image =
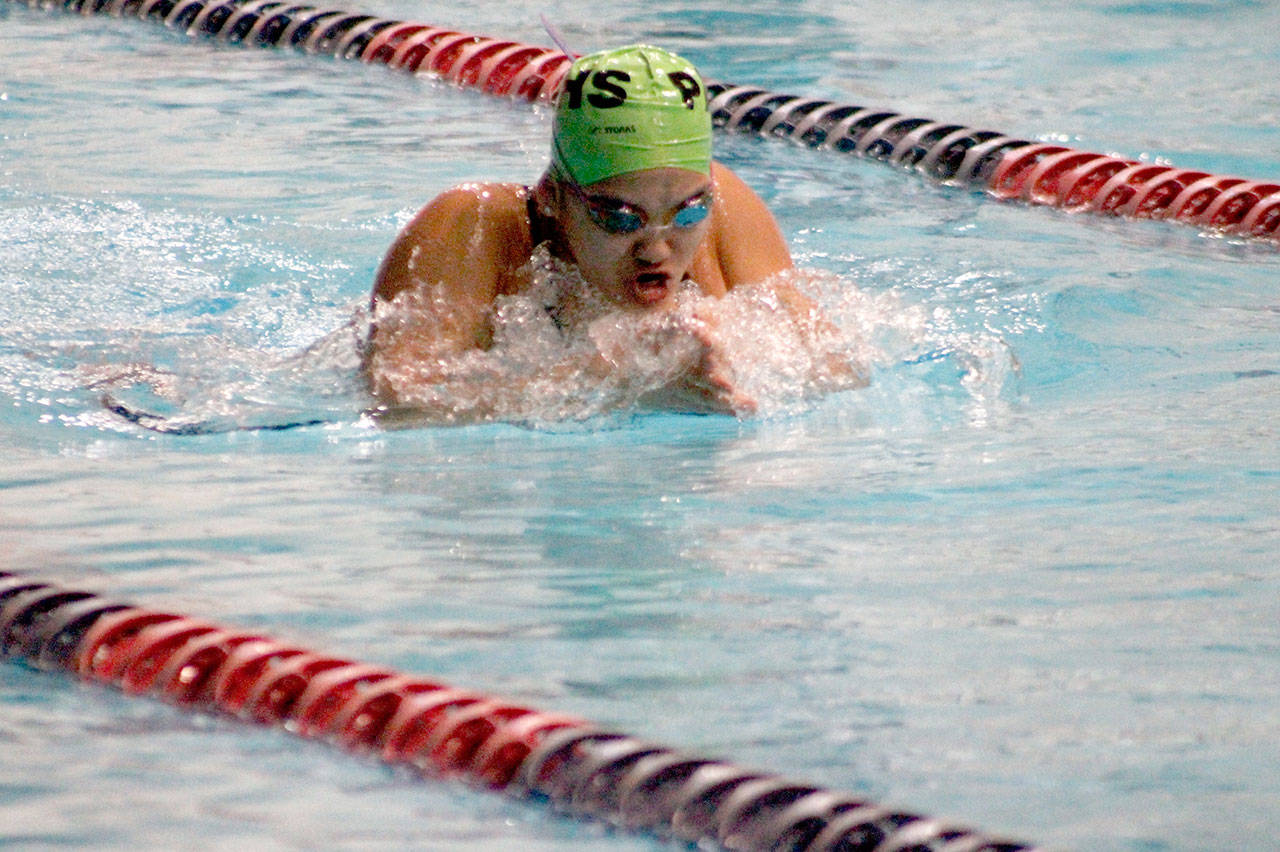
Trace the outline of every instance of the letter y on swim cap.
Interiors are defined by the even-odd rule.
[[[711,149],[711,123],[705,87],[696,69],[683,58],[657,47],[637,45],[585,55],[574,62],[566,76],[557,104],[553,130],[552,168],[562,176],[584,186],[618,175],[655,168],[676,167],[710,175]]]

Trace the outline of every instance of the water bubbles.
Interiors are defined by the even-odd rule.
[[[663,310],[643,310],[609,304],[571,267],[542,250],[535,255],[531,267],[532,285],[522,293],[498,297],[490,318],[492,346],[461,351],[425,342],[447,338],[457,308],[420,291],[406,292],[379,308],[375,320],[379,342],[370,362],[376,392],[418,411],[427,422],[502,420],[539,425],[622,412],[634,414],[652,410],[768,416],[798,412],[823,395],[866,385],[872,353],[857,322],[849,331],[830,321],[800,290],[812,285],[809,273],[789,273],[758,285],[741,287],[720,298],[703,295],[696,283],[686,281]]]

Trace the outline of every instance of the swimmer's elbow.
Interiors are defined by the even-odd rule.
[[[374,326],[363,359],[362,367],[367,387],[371,394],[382,403],[393,406],[406,405],[411,398],[420,395],[422,387],[438,384],[444,380],[442,361],[438,343],[427,336],[408,333],[392,324],[386,327]]]
[[[371,346],[363,361],[362,368],[367,390],[381,405],[392,407],[397,407],[405,404],[404,384],[403,380],[404,370],[390,359],[387,352]]]

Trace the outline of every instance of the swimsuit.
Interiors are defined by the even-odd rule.
[[[525,186],[527,212],[529,220],[531,247],[535,248],[542,243],[552,240],[554,236],[554,221],[544,216],[539,210],[534,195],[534,188]]]
[[[554,220],[543,215],[538,208],[532,187],[525,187],[526,195],[526,205],[529,223],[531,248],[535,249],[543,243],[552,241],[555,235]],[[558,331],[563,334],[565,330],[559,318],[559,306],[555,304],[546,304],[542,306]]]

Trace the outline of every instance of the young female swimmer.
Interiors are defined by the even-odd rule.
[[[387,409],[453,407],[432,413],[452,422],[492,419],[518,409],[533,380],[606,380],[635,362],[626,349],[680,344],[686,354],[680,367],[643,398],[646,405],[675,410],[748,415],[759,404],[734,382],[733,352],[724,345],[715,298],[703,299],[684,322],[664,322],[685,282],[693,282],[705,297],[720,297],[736,287],[763,282],[793,265],[786,243],[765,204],[732,171],[711,159],[711,123],[704,86],[696,69],[684,59],[656,47],[639,45],[582,56],[570,68],[554,114],[551,164],[535,188],[509,184],[473,184],[450,189],[427,204],[398,235],[381,264],[373,290],[374,325],[364,366],[373,391]],[[544,242],[554,257],[573,266],[596,298],[614,310],[642,318],[634,337],[612,334],[587,355],[580,350],[537,376],[478,377],[449,369],[459,356],[493,347],[495,302],[532,287],[531,254]],[[829,329],[810,301],[784,282],[770,282],[779,317],[809,339]],[[840,356],[823,358],[823,385],[833,390],[864,383],[858,369]],[[547,311],[562,330],[583,314],[573,303],[547,305]],[[460,382],[486,387],[454,388]]]

